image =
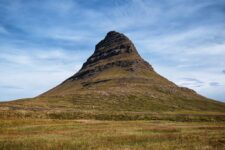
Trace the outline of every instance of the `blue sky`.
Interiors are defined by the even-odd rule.
[[[181,86],[185,86],[193,89],[205,96],[225,102],[225,0],[106,0],[28,0],[0,0],[0,101],[36,96],[60,83],[78,71],[82,64],[94,51],[95,44],[103,38],[108,31],[113,30],[126,34],[134,43],[140,54],[148,61],[152,64],[156,71],[170,80]]]

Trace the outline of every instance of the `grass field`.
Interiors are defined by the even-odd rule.
[[[41,119],[0,119],[0,150],[15,150],[19,149],[24,150],[28,150],[32,149],[37,150],[48,150],[75,149],[79,150],[86,149],[133,149],[137,150],[141,149],[168,150],[181,149],[188,150],[221,150],[225,149],[225,122],[184,122],[162,121],[108,121],[86,120],[63,120]]]

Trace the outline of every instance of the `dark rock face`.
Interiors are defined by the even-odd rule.
[[[85,63],[83,65],[80,71],[70,78],[74,80],[79,79],[83,79],[94,75],[97,73],[110,68],[115,67],[120,67],[127,71],[133,71],[140,68],[153,70],[153,69],[150,64],[149,64],[141,58],[131,40],[123,34],[113,31],[109,31],[111,32],[108,32],[105,38],[96,45],[95,50],[91,57],[89,57]]]

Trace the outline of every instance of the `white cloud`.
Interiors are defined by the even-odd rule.
[[[30,64],[32,62],[32,58],[28,57],[30,56],[20,54],[14,55],[9,54],[5,53],[6,54],[2,53],[0,55],[0,60],[1,58],[4,62],[5,61],[18,64]]]
[[[7,34],[8,34],[8,31],[2,26],[0,26],[0,33]]]
[[[62,40],[74,42],[82,42],[87,41],[94,37],[94,35],[91,35],[93,34],[85,31],[82,31],[67,29],[62,28],[58,27],[54,27],[56,28],[52,28],[47,31],[38,31],[35,33],[40,35],[38,36],[45,37],[52,39]]]
[[[79,70],[82,64],[81,63],[85,58],[79,52],[77,55],[77,51],[71,51],[46,49],[42,50],[34,49],[30,50],[16,50],[12,48],[3,50],[1,48],[0,59],[1,59],[0,64],[1,71],[0,72],[1,76],[0,81],[0,96],[1,94],[0,100],[9,100],[12,98],[16,98],[31,97],[36,96],[41,93],[52,88],[74,74],[75,72]],[[6,95],[10,93],[12,95]],[[18,88],[11,88],[16,87]]]
[[[159,65],[160,64],[156,65],[155,66],[156,71],[162,75],[175,83],[180,86],[184,86],[193,89],[198,92],[198,93],[208,97],[223,101],[225,101],[224,97],[222,95],[225,91],[225,79],[224,75],[218,72],[213,71],[209,70],[204,70],[198,69],[200,70],[194,70],[190,69],[188,70],[184,70],[180,68],[177,68],[173,66],[167,66]],[[212,86],[211,83],[212,83],[215,82],[219,84],[221,86]]]

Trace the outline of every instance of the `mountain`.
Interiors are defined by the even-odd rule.
[[[66,80],[60,85],[41,95],[38,97],[50,97],[54,96],[65,97],[69,96],[74,98],[74,103],[79,99],[85,100],[90,99],[89,105],[92,106],[101,107],[101,104],[96,105],[95,103],[96,99],[105,100],[108,102],[101,101],[101,103],[109,103],[109,107],[113,107],[114,104],[121,106],[121,109],[136,110],[141,110],[145,109],[150,110],[163,109],[168,110],[179,109],[183,109],[183,108],[192,110],[217,108],[221,104],[210,100],[199,95],[194,91],[190,89],[178,86],[156,73],[151,65],[143,59],[142,59],[131,40],[123,34],[113,31],[107,33],[106,37],[96,45],[94,53],[90,56],[79,71],[74,75]]]
[[[34,98],[15,101],[1,104],[1,107],[6,107],[9,109],[15,109],[38,110],[43,110],[50,111],[57,110],[69,112],[99,112],[105,114],[112,112],[127,112],[138,113],[142,112],[146,113],[153,112],[187,112],[191,111],[196,112],[225,112],[225,104],[221,102],[215,101],[204,97],[198,94],[193,90],[186,88],[177,86],[177,85],[156,73],[151,65],[147,62],[139,55],[137,50],[131,40],[123,34],[115,31],[109,31],[105,38],[96,45],[94,52],[86,61],[78,72],[54,88]]]

